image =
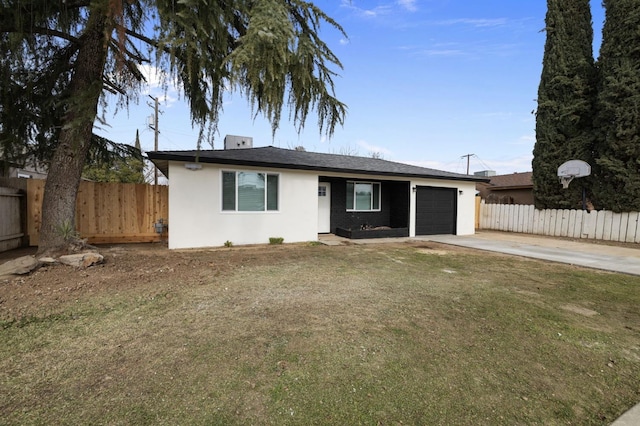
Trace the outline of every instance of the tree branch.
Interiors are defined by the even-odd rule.
[[[23,33],[30,34],[47,35],[61,38],[68,41],[72,43],[78,43],[79,39],[67,33],[58,30],[42,27],[19,28],[12,24],[4,26],[0,24],[0,33]]]

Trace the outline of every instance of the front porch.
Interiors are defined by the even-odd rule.
[[[318,240],[321,244],[329,246],[352,245],[380,244],[393,243],[404,243],[418,240],[427,241],[428,237],[405,237],[383,238],[359,239],[351,239],[330,233],[325,234],[318,234]]]

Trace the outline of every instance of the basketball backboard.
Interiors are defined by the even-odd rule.
[[[587,163],[581,160],[569,160],[564,163],[558,167],[557,175],[560,177],[573,177],[573,178],[589,176],[591,173],[591,166]]]

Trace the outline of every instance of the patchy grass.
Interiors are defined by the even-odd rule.
[[[433,245],[415,244],[333,247],[302,245],[147,255],[141,262],[162,264],[153,275],[150,286],[138,287],[136,282],[151,279],[132,267],[135,255],[111,259],[108,268],[66,272],[69,282],[95,280],[104,291],[86,291],[63,303],[44,306],[26,316],[3,315],[0,345],[0,417],[5,424],[259,424],[608,424],[640,399],[640,278]],[[127,275],[131,284],[124,291],[120,285]],[[48,270],[35,277],[46,283]]]

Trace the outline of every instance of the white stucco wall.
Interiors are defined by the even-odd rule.
[[[457,230],[457,235],[471,235],[475,233],[475,202],[476,186],[475,182],[457,182],[457,188],[463,191],[463,193],[458,195],[458,207]]]
[[[202,169],[196,171],[186,170],[184,163],[170,162],[169,167],[170,184],[169,189],[169,249],[221,246],[227,241],[231,241],[234,245],[268,243],[270,237],[283,237],[285,243],[311,241],[317,240],[318,204],[317,196],[318,174],[311,172],[231,166],[222,167],[215,165],[202,164]],[[221,170],[279,173],[279,210],[271,212],[223,212],[221,205]]]
[[[270,237],[283,237],[285,242],[301,242],[317,240],[318,208],[318,192],[319,173],[313,172],[249,167],[202,164],[202,169],[195,171],[187,170],[182,162],[169,162],[169,169],[169,249],[223,246],[226,241],[231,241],[234,245],[253,244],[267,244]],[[279,173],[279,210],[272,212],[237,212],[221,211],[221,170]],[[475,182],[468,182],[425,179],[411,179],[409,187],[426,186],[454,188],[458,191],[456,229],[458,235],[469,235],[475,233]],[[364,176],[353,174],[325,173],[321,175],[348,178],[364,178],[369,181],[406,180],[401,178],[393,179],[386,176]],[[410,236],[415,236],[415,213],[416,193],[410,192]]]

